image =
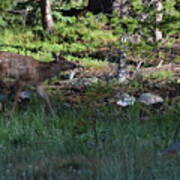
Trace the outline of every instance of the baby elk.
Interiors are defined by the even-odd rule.
[[[49,98],[44,89],[43,84],[44,81],[52,77],[57,75],[59,72],[77,68],[81,66],[79,64],[75,62],[71,62],[67,60],[63,57],[56,55],[58,54],[52,53],[52,54],[55,59],[54,61],[50,62],[40,62],[34,59],[33,57],[29,56],[25,56],[13,53],[0,51],[0,80],[4,81],[4,80],[8,78],[12,78],[14,81],[15,87],[16,87],[14,104],[13,105],[12,112],[14,112],[18,103],[19,96],[21,91],[25,88],[32,86],[36,89],[37,93],[45,102],[48,108],[53,115],[55,114],[51,104]]]

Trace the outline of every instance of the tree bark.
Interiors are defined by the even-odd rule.
[[[156,2],[156,12],[157,10],[156,19],[156,23],[158,26],[160,22],[161,23],[163,19],[163,15],[162,11],[163,9],[163,5],[161,1],[160,0]],[[156,38],[156,41],[158,41],[162,39],[163,37],[162,30],[161,32],[159,28],[156,28],[155,34]]]
[[[118,13],[121,18],[128,16],[130,12],[130,4],[129,0],[115,0],[113,4],[113,9]]]
[[[42,21],[42,25],[44,30],[48,32],[52,32],[53,28],[53,20],[51,10],[51,5],[50,0],[41,0],[40,3],[41,3],[41,7]]]
[[[162,22],[163,18],[163,13],[162,12],[163,8],[163,4],[162,4],[161,0],[157,0],[156,2],[155,0],[156,10],[156,24],[157,26]],[[155,35],[156,42],[162,39],[163,37],[162,31],[157,27],[156,26]]]

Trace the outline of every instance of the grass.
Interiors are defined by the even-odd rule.
[[[113,94],[113,89],[117,84],[100,84],[94,85],[87,89],[85,93],[81,98],[77,97],[75,105],[67,102],[61,93],[51,98],[57,115],[53,117],[44,109],[44,105],[33,96],[31,104],[22,105],[19,111],[9,117],[5,113],[1,112],[0,117],[0,180],[33,179],[57,179],[68,180],[72,179],[83,180],[142,180],[146,179],[151,180],[178,180],[180,176],[179,155],[169,156],[162,156],[161,153],[167,147],[180,139],[179,127],[180,103],[175,103],[162,112],[157,107],[145,107],[139,104],[126,108],[119,108],[112,104],[105,103],[105,99]],[[52,36],[48,36],[42,40],[42,28],[38,27],[30,30],[1,30],[0,37],[0,50],[8,51],[32,56],[40,60],[51,61],[51,51],[60,52],[64,52],[68,54],[80,52],[92,52],[98,48],[103,47],[119,38],[113,30],[105,30],[104,26],[107,22],[99,21],[97,17],[87,14],[86,18],[79,19],[59,16],[57,20],[63,23],[55,24],[55,31]],[[83,58],[74,57],[70,55],[66,57],[70,60],[79,60],[83,66],[90,67],[97,69],[108,66],[108,63],[102,59],[95,59],[87,56]],[[142,51],[151,54],[152,46],[146,44],[142,42],[136,45],[132,50],[136,56],[146,56]],[[173,75],[171,72],[156,72],[146,78],[154,81],[171,80]],[[123,86],[120,90],[137,91],[144,91],[144,83],[135,80],[128,85],[128,88]],[[11,108],[10,102],[6,108],[6,113]],[[119,42],[118,47],[120,47],[120,40]],[[175,62],[179,62],[177,58]]]
[[[150,74],[145,76],[145,78],[157,81],[169,80],[173,79],[174,74],[172,73],[174,72],[168,71],[157,71],[159,72],[154,72]]]
[[[176,63],[180,63],[180,56],[179,56],[175,58],[174,61]]]
[[[74,61],[79,61],[82,65],[83,66],[88,68],[93,67],[93,69],[103,68],[104,67],[108,66],[108,62],[100,60],[101,59],[97,59],[88,57],[80,58],[72,56],[67,56],[67,59]]]
[[[139,103],[124,110],[106,106],[96,109],[90,104],[83,103],[76,107],[67,106],[67,104],[59,102],[57,97],[53,104],[57,113],[57,117],[51,117],[44,109],[43,105],[39,101],[35,99],[23,109],[20,110],[10,117],[2,113],[0,117],[0,147],[1,151],[0,156],[0,179],[17,179],[21,178],[28,179],[79,179],[116,180],[153,179],[178,179],[180,170],[178,164],[179,156],[161,156],[161,152],[167,147],[180,138],[179,133],[177,134],[178,128],[180,107],[177,103],[166,112],[159,115],[151,113],[147,122],[140,119],[142,109]]]
[[[118,37],[114,35],[112,30],[106,30],[102,28],[106,25],[106,21],[103,22],[96,17],[91,14],[87,14],[87,17],[82,17],[79,19],[75,17],[64,17],[60,15],[59,19],[57,19],[57,23],[55,23],[53,32],[51,35],[44,33],[42,27],[37,25],[37,26],[30,29],[26,28],[19,27],[12,29],[0,29],[0,51],[8,51],[17,53],[25,55],[29,55],[34,57],[39,60],[50,61],[51,59],[50,55],[52,51],[57,52],[75,53],[83,51],[92,51],[97,48],[107,45],[109,43],[116,41]],[[16,34],[16,36],[13,35]]]

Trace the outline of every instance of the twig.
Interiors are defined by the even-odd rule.
[[[144,62],[145,61],[140,61],[137,66],[135,71],[132,75],[131,79],[134,79],[136,75],[139,71],[141,67]]]
[[[161,60],[157,66],[157,68],[163,67],[162,66],[162,65],[164,61],[165,60]]]

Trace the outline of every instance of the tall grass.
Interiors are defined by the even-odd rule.
[[[69,107],[65,104],[60,103],[56,100],[54,104],[57,116],[53,117],[44,111],[44,107],[38,103],[36,99],[26,107],[27,109],[21,110],[12,116],[7,116],[1,113],[0,120],[0,179],[18,179],[22,178],[27,179],[79,179],[116,180],[164,179],[173,179],[178,180],[180,176],[179,155],[169,156],[164,156],[160,154],[164,149],[180,138],[180,134],[177,131],[179,120],[179,105],[172,108],[167,112],[160,115],[151,115],[149,121],[144,121],[140,120],[141,110],[141,106],[137,105],[124,110],[121,110],[114,107],[107,107],[94,111],[84,104],[74,108]]]

